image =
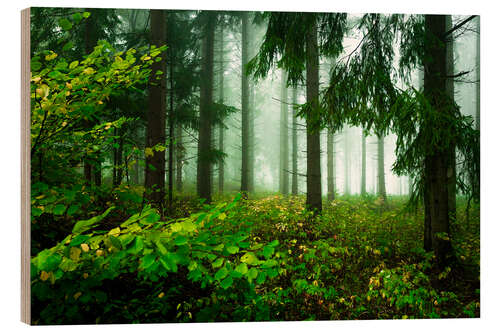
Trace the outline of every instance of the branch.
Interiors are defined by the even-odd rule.
[[[475,18],[478,15],[471,15],[471,16],[466,19],[465,19],[460,23],[456,25],[451,29],[444,33],[443,37],[445,37],[449,35],[454,31],[458,29],[464,25],[468,22]]]

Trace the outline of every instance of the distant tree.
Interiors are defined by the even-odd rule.
[[[364,131],[362,131],[361,136],[362,141],[361,158],[361,188],[360,192],[362,196],[366,195],[366,137]]]
[[[281,73],[280,98],[280,149],[279,188],[281,193],[285,195],[289,194],[289,168],[288,125],[289,112],[288,111],[288,99],[287,76],[286,71],[282,70]]]
[[[292,92],[292,107],[293,111],[292,120],[292,178],[291,191],[292,195],[298,195],[298,161],[297,132],[297,87],[293,87]]]
[[[349,132],[348,128],[345,128],[344,133],[344,184],[345,182],[344,189],[344,194],[349,196],[350,192],[350,168],[349,139]]]
[[[218,99],[220,104],[224,104],[224,40],[224,28],[221,24],[219,31],[219,45],[218,60],[220,68],[219,69],[218,83],[219,87],[219,97]],[[218,191],[221,195],[224,191],[224,161],[222,158],[218,163]],[[218,129],[218,149],[224,153],[224,130],[225,132],[224,124],[221,122]]]
[[[335,160],[334,162],[335,157],[334,150],[334,142],[335,138],[333,133],[330,129],[327,132],[327,198],[331,201],[335,199],[335,185],[334,187],[335,179],[334,166]]]
[[[386,192],[385,171],[384,136],[380,134],[377,138],[377,168],[378,186],[377,186],[379,198],[385,200],[387,196]]]
[[[241,79],[241,104],[242,120],[241,124],[242,128],[242,132],[241,136],[242,140],[242,155],[241,178],[241,192],[249,192],[249,157],[250,153],[249,130],[250,121],[249,102],[249,80],[245,70],[245,67],[249,60],[249,14],[246,12],[242,12],[241,14],[242,26],[242,55],[241,59],[242,63],[241,66],[242,70]]]

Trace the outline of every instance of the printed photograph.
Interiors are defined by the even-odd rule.
[[[30,208],[29,280],[31,325],[363,320],[376,319],[480,318],[480,15],[439,15],[431,14],[302,12],[32,7],[29,14],[29,110],[26,148],[30,157]]]

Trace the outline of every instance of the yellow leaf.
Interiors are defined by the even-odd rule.
[[[218,218],[221,220],[226,220],[224,219],[228,216],[224,213],[220,213],[222,214],[219,214]]]
[[[117,227],[113,229],[108,232],[108,235],[114,236],[118,236],[120,233],[120,229],[121,228]]]
[[[166,293],[162,292],[158,295],[158,298],[163,298],[165,294]]]
[[[40,277],[42,281],[46,281],[50,276],[50,274],[44,271],[42,271]]]
[[[70,250],[70,259],[72,259],[74,261],[78,261],[79,259],[79,257],[82,251],[78,248],[76,247],[72,247]]]
[[[82,294],[82,292],[78,291],[80,292],[75,293],[73,296],[76,301]]]
[[[72,84],[68,82],[66,82],[66,87],[71,90],[72,88]]]
[[[89,251],[89,247],[88,244],[84,243],[83,243],[80,245],[83,251],[83,252],[87,252]]]
[[[145,148],[145,156],[148,157],[152,157],[154,154],[153,149],[149,147]]]
[[[83,278],[86,279],[88,278],[89,274],[85,272],[83,275]]]
[[[36,78],[32,78],[32,80],[34,83],[38,83],[41,79],[41,77],[34,77]]]

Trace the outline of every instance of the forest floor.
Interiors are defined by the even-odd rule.
[[[121,202],[108,217],[104,216],[98,230],[87,235],[75,233],[48,246],[39,238],[34,247],[51,248],[37,254],[32,264],[33,312],[35,323],[97,323],[222,321],[388,319],[462,317],[478,317],[480,310],[479,249],[479,207],[473,203],[467,213],[467,202],[459,197],[456,220],[452,226],[452,242],[457,262],[443,270],[438,270],[433,255],[423,250],[423,209],[410,211],[405,208],[407,197],[389,197],[385,203],[374,197],[342,197],[324,204],[323,213],[317,217],[304,210],[305,198],[262,193],[247,200],[232,200],[235,195],[218,198],[213,205],[201,205],[197,199],[185,197],[177,200],[169,218],[156,222],[160,227],[150,225],[161,218],[153,213],[143,213],[147,221],[142,224],[136,215],[130,216],[134,208]],[[44,260],[57,262],[52,268],[42,265],[42,255]],[[38,226],[41,235],[52,235],[44,227]]]

